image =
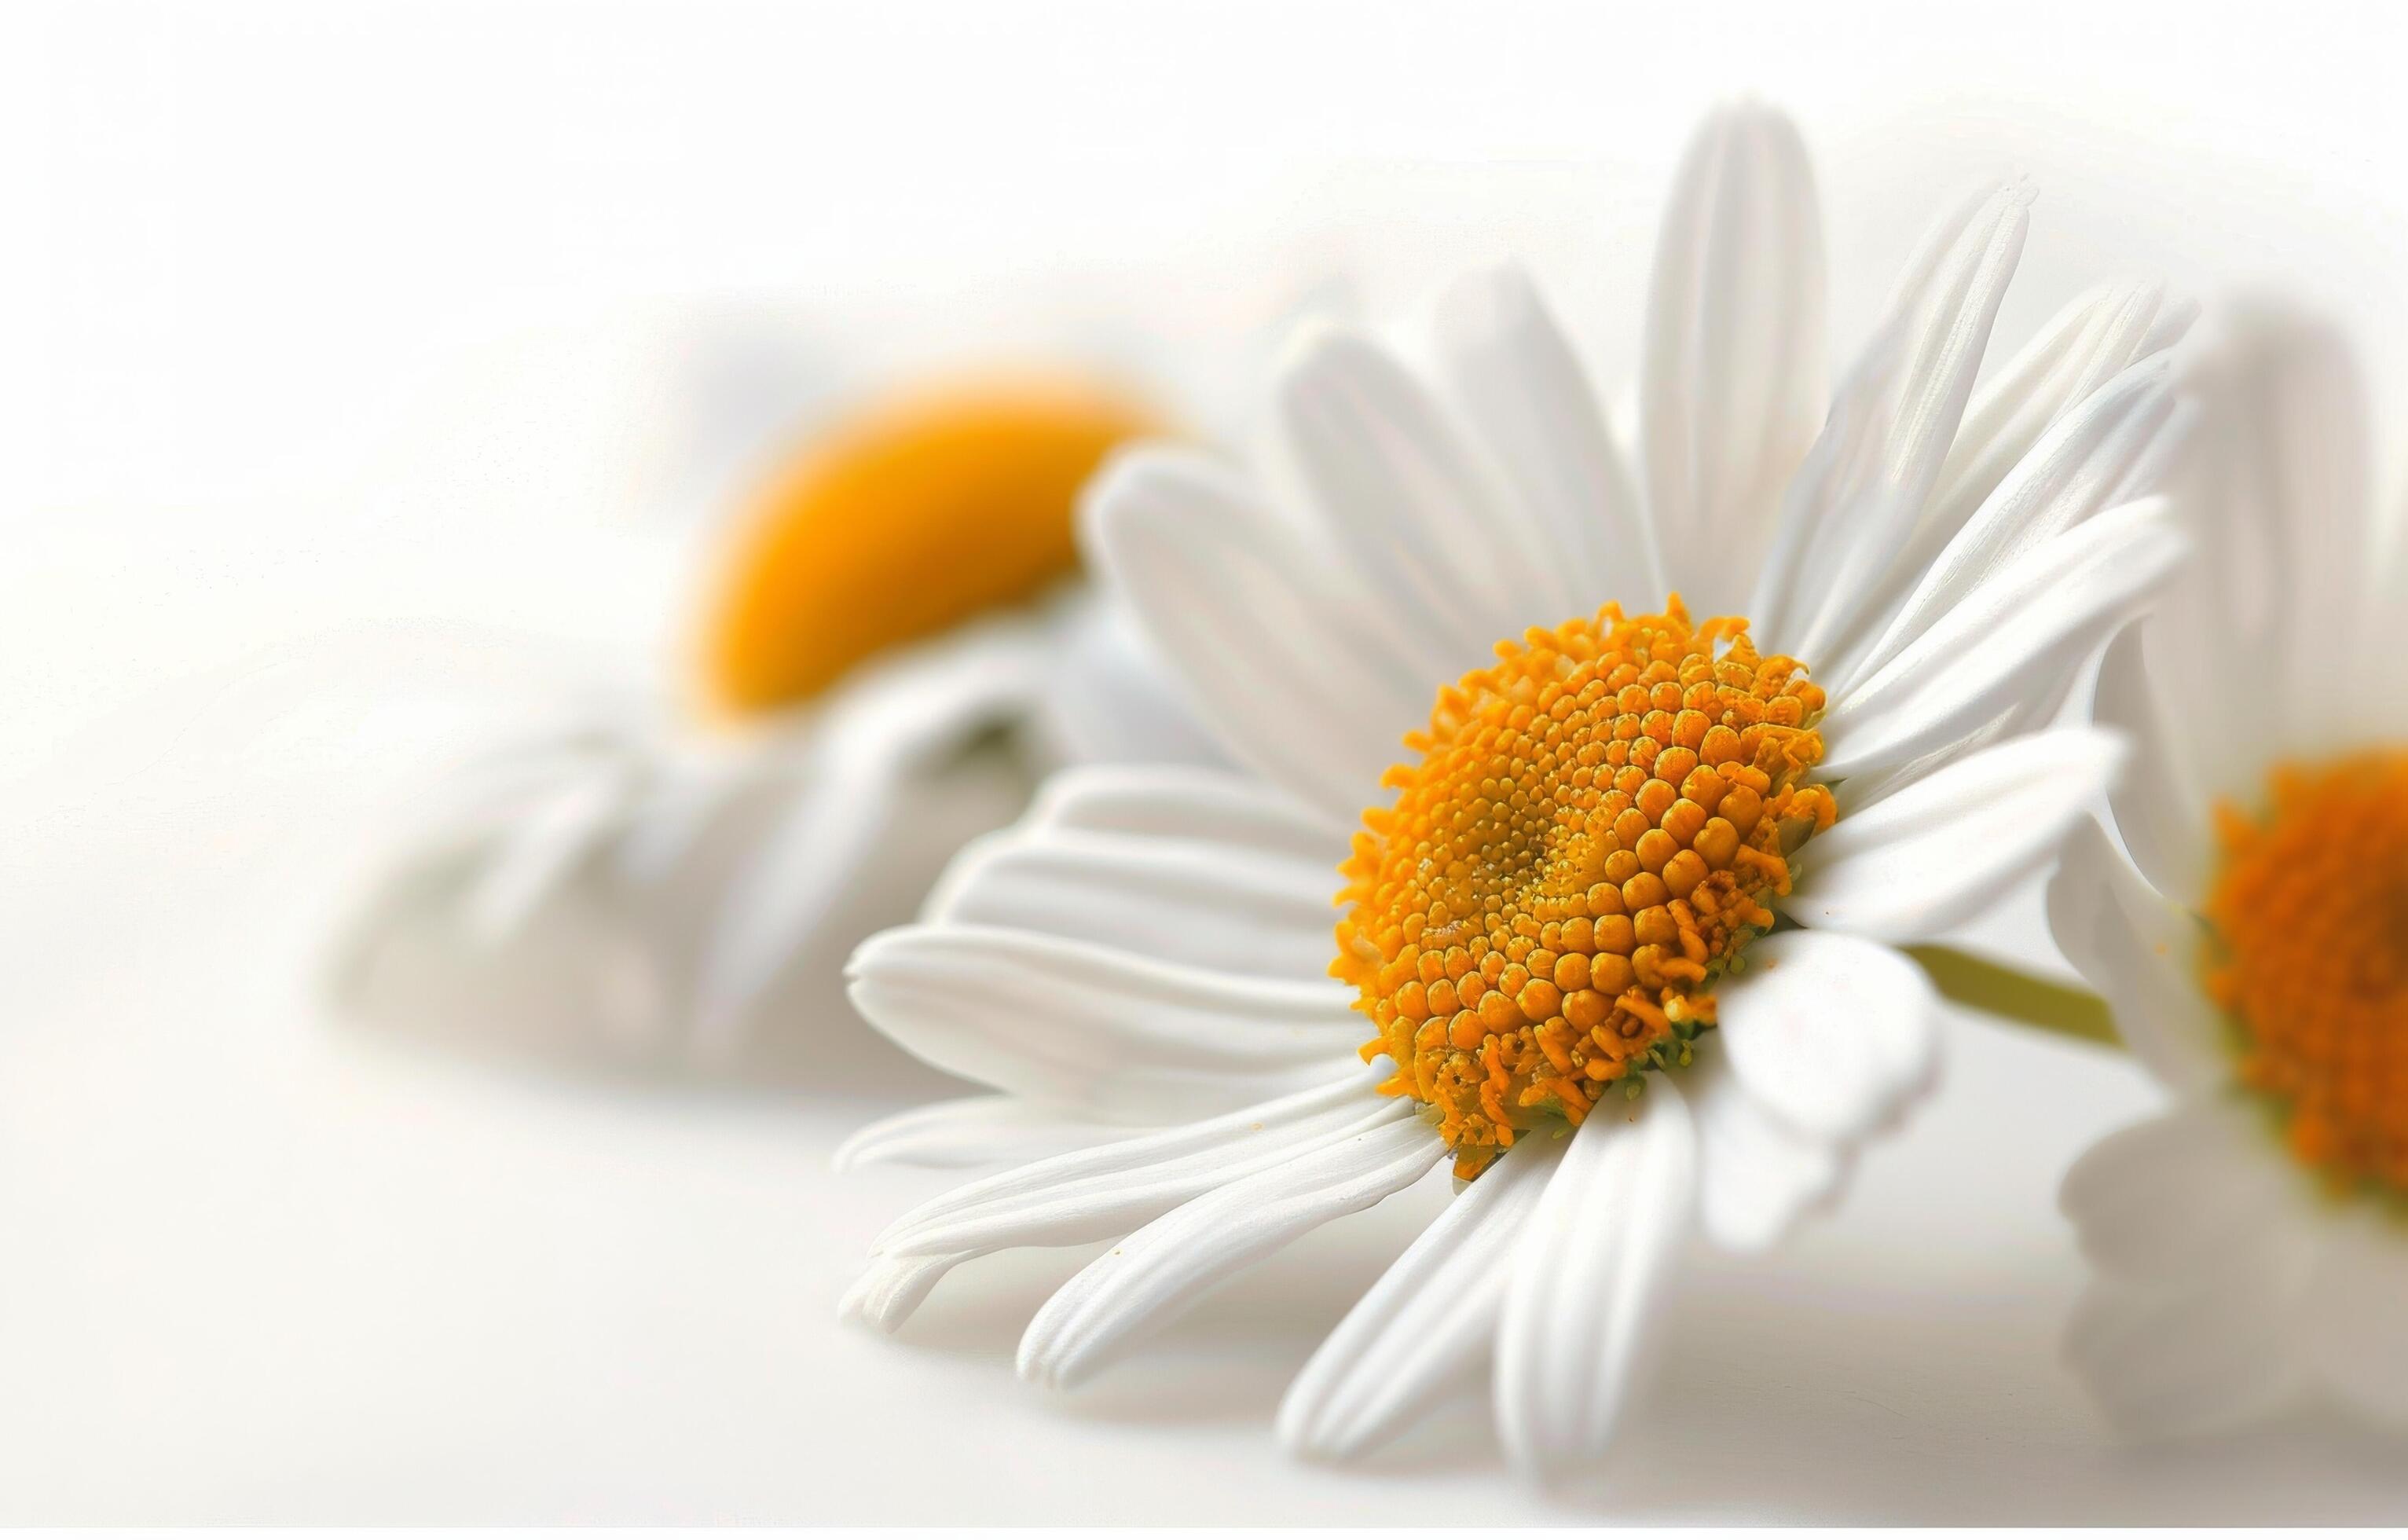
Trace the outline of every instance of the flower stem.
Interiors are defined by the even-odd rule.
[[[1907,949],[1946,998],[1953,1001],[2026,1026],[2080,1041],[2118,1048],[2124,1046],[2106,1002],[2088,991],[2045,980],[1961,950],[1941,945],[1918,945]]]

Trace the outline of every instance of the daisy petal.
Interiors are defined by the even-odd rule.
[[[1846,813],[1808,847],[1805,872],[1783,909],[1804,924],[1896,943],[1929,938],[1964,923],[2049,860],[2079,818],[2112,783],[2125,753],[2115,737],[2090,729],[2064,729],[2014,739],[1962,757],[1868,807]]]
[[[2130,1282],[2184,1283],[2215,1271],[2226,1255],[2265,1245],[2276,1221],[2273,1211],[2286,1177],[2264,1137],[2240,1126],[2230,1109],[2195,1103],[2113,1133],[2085,1152],[2066,1175],[2059,1195],[2059,1208],[2074,1224],[2086,1257],[2102,1272]]]
[[[892,1333],[912,1316],[937,1285],[953,1267],[972,1259],[969,1253],[950,1256],[914,1257],[873,1259],[838,1303],[838,1318],[861,1321],[882,1332]]]
[[[2108,1000],[2123,1041],[2159,1081],[2180,1091],[2203,1091],[2224,1083],[2229,1069],[2220,1045],[2222,1026],[2194,971],[2201,937],[2196,919],[2149,885],[2100,827],[2086,819],[2066,842],[2059,870],[2051,881],[2046,900],[2052,935],[2069,962]]]
[[[2028,223],[2029,190],[2012,184],[1999,189],[1942,223],[1910,266],[1889,316],[1835,396],[1828,423],[1790,487],[1770,554],[1749,610],[1770,646],[1804,657],[1839,656],[1883,576],[1915,527],[1961,419],[2000,301],[2019,260]]]
[[[1333,871],[1348,847],[1354,817],[1336,823],[1254,777],[1196,767],[1162,765],[1097,765],[1067,769],[1046,780],[1023,824],[1025,828],[1185,841],[1208,840],[1264,856],[1320,863]]]
[[[1690,1074],[1691,1102],[1699,1128],[1699,1225],[1709,1239],[1726,1250],[1741,1253],[1763,1251],[1782,1241],[1799,1217],[1829,1202],[1838,1190],[1845,1163],[1842,1151],[1828,1142],[1803,1134],[1756,1101],[1719,1055],[1697,1065]]]
[[[880,1255],[939,1255],[1021,1246],[1073,1245],[1123,1234],[1229,1181],[1283,1165],[1337,1138],[1392,1121],[1400,1103],[1374,1094],[1376,1080],[1358,1066],[1312,1091],[1193,1123],[1058,1155],[964,1185],[924,1202],[885,1229],[873,1248]]]
[[[1214,1113],[1320,1085],[1353,1056],[1362,1033],[1343,986],[1264,980],[1167,964],[1090,944],[1028,933],[959,926],[901,928],[874,936],[856,951],[849,967],[852,1000],[867,1020],[906,1050],[939,1069],[1082,1115],[1124,1122],[1166,1122]]]
[[[1422,1415],[1443,1390],[1488,1360],[1508,1276],[1524,1231],[1570,1141],[1534,1137],[1523,1139],[1456,1196],[1342,1320],[1305,1366],[1282,1403],[1277,1427],[1284,1443],[1299,1453],[1328,1460],[1351,1459],[1387,1440]]]
[[[499,946],[516,935],[540,906],[609,838],[624,814],[631,788],[623,773],[608,770],[580,778],[550,796],[535,813],[516,822],[502,834],[467,897],[464,912],[471,933],[486,946]]]
[[[837,1172],[882,1163],[947,1168],[1030,1160],[1126,1137],[1125,1127],[1069,1119],[1010,1096],[982,1096],[938,1102],[881,1119],[856,1131],[837,1149],[831,1162]]]
[[[1482,438],[1515,496],[1539,530],[1545,554],[1531,578],[1552,584],[1551,613],[1568,616],[1593,612],[1609,595],[1667,592],[1653,538],[1587,377],[1527,275],[1510,264],[1475,272],[1457,281],[1443,298],[1437,316],[1438,345],[1456,405]]]
[[[2147,663],[2145,639],[2155,628],[2138,624],[2128,627],[2107,647],[2097,677],[2092,716],[2099,725],[2121,731],[2132,746],[2133,767],[2109,792],[2117,830],[2134,861],[2155,888],[2186,903],[2204,897],[2212,819],[2160,692],[2157,678]]]
[[[2095,1279],[2078,1301],[2066,1338],[2065,1354],[2111,1421],[2130,1437],[2186,1437],[2241,1426],[2273,1411],[2295,1394],[2300,1381],[2299,1357],[2284,1299],[2262,1267],[2243,1256],[2203,1276],[2196,1287],[2169,1288]]]
[[[1786,485],[1822,424],[1827,398],[1824,251],[1813,178],[1797,129],[1783,114],[1749,104],[1719,110],[1703,124],[1685,154],[1661,229],[1650,281],[1641,391],[1641,440],[1648,507],[1673,587],[1702,615],[1732,612],[1747,597],[1729,576],[1753,571]]]
[[[2408,1246],[2396,1223],[2370,1216],[2357,1216],[2332,1226],[2303,1298],[2298,1319],[2305,1326],[2310,1359],[2324,1383],[2364,1412],[2390,1423],[2408,1425],[2408,1323],[2403,1323],[2401,1306],[2408,1298]]]
[[[1970,733],[2049,684],[2061,684],[2172,574],[2187,552],[2187,542],[2166,502],[2150,499],[2109,511],[2014,557],[1938,614],[1927,629],[1867,681],[1833,701],[1823,731],[1828,748],[1820,770],[1834,779],[1871,774],[1910,763]]]
[[[1216,841],[1145,839],[1041,830],[1003,832],[975,843],[955,859],[923,912],[926,923],[995,926],[1083,940],[1179,964],[1309,982],[1326,978],[1334,943],[1331,863],[1263,856]]]
[[[1747,969],[1718,990],[1720,1035],[1736,1083],[1759,1106],[1800,1136],[1827,1140],[1856,1140],[1892,1120],[1908,1099],[1929,1084],[1938,1052],[1939,996],[1919,966],[1888,946],[1849,936],[1791,931],[1762,938],[1749,948]]]
[[[1599,1457],[1611,1442],[1661,1320],[1659,1309],[1694,1215],[1698,1144],[1686,1102],[1670,1077],[1658,1076],[1636,1102],[1604,1101],[1583,1122],[1549,1182],[1519,1244],[1499,1324],[1495,1387],[1498,1431],[1510,1459],[1524,1470],[1551,1475]]]
[[[1080,1383],[1229,1275],[1333,1219],[1362,1210],[1422,1179],[1445,1154],[1444,1146],[1410,1103],[1391,1101],[1379,1126],[1348,1134],[1207,1193],[1144,1227],[1073,1277],[1034,1317],[1019,1346],[1018,1370],[1026,1379],[1065,1389]]]
[[[1426,719],[1433,683],[1463,669],[1455,645],[1422,646],[1383,624],[1370,596],[1351,585],[1344,568],[1317,553],[1268,510],[1244,481],[1193,451],[1149,447],[1116,456],[1091,482],[1082,507],[1084,545],[1111,584],[1129,598],[1135,619],[1192,695],[1197,708],[1240,759],[1326,815],[1350,823],[1397,753],[1401,735]]]

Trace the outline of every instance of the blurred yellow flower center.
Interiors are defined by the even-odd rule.
[[[715,704],[738,712],[765,711],[808,699],[875,653],[947,629],[990,609],[1028,598],[1075,567],[1073,515],[1078,492],[1112,446],[1152,428],[1146,414],[1123,396],[1067,379],[999,381],[888,401],[814,439],[767,484],[741,532],[705,626],[705,681]]]
[[[2343,1183],[2373,1181],[2408,1195],[2408,750],[2391,750],[2273,774],[2271,813],[2260,822],[2228,807],[2219,813],[2225,862],[2208,902],[2207,986],[2239,1035],[2241,1080],[2282,1107],[2290,1145],[2300,1160]]]
[[[1718,618],[1694,628],[1677,595],[1662,614],[1626,618],[1618,607],[1498,646],[1498,663],[1440,691],[1428,731],[1406,738],[1420,760],[1394,767],[1383,780],[1399,793],[1392,808],[1369,810],[1346,863],[1333,974],[1354,986],[1379,1035],[1363,1048],[1367,1059],[1384,1053],[1400,1068],[1381,1089],[1426,1102],[1468,1179],[1544,1117],[1579,1122],[1604,1087],[1643,1070],[1685,1061],[1687,1043],[1716,1019],[1713,984],[1774,916],[1765,900],[1789,891],[1789,855],[1836,816],[1829,792],[1808,779],[1822,755],[1823,694],[1795,659],[1759,656],[1742,619]]]

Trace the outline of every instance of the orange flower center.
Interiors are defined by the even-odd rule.
[[[2241,1079],[2281,1108],[2289,1144],[2300,1159],[2344,1186],[2372,1182],[2408,1195],[2408,751],[2391,749],[2313,768],[2286,767],[2272,776],[2271,815],[2258,822],[2229,807],[2218,814],[2225,863],[2204,912],[2211,928],[2206,963],[2207,989],[2227,1014],[2239,1039]]]
[[[1789,891],[1789,855],[1836,816],[1829,792],[1807,779],[1824,750],[1815,727],[1825,698],[1795,659],[1759,656],[1742,619],[1715,618],[1694,629],[1677,595],[1661,614],[1625,618],[1618,606],[1498,645],[1499,662],[1440,691],[1429,729],[1404,741],[1421,758],[1388,771],[1395,805],[1368,811],[1346,863],[1333,975],[1354,985],[1379,1035],[1364,1046],[1367,1060],[1385,1053],[1399,1068],[1382,1090],[1427,1103],[1467,1179],[1545,1117],[1578,1123],[1605,1087],[1686,1058],[1688,1043],[1716,1019],[1713,985],[1774,916],[1767,902]]]
[[[737,713],[776,709],[814,697],[855,665],[889,648],[945,630],[988,610],[1028,598],[1075,567],[1073,519],[1078,492],[1110,448],[1153,428],[1147,413],[1123,396],[1074,380],[1031,378],[970,384],[884,401],[809,442],[762,490],[704,620],[704,684],[714,703]]]

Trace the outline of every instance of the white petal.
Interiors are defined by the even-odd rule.
[[[1757,1102],[1728,1067],[1727,1055],[1709,1055],[1689,1072],[1690,1101],[1699,1128],[1699,1225],[1709,1239],[1727,1251],[1745,1253],[1766,1250],[1782,1240],[1799,1218],[1829,1202],[1838,1191],[1845,1168],[1844,1150],[1827,1140],[1803,1134]]]
[[[2300,1381],[2300,1355],[2287,1299],[2263,1267],[2243,1254],[2185,1288],[2094,1280],[2078,1302],[2066,1339],[2066,1357],[2114,1424],[2130,1437],[2178,1438],[2233,1428],[2267,1416],[2295,1394]]]
[[[515,935],[532,915],[617,830],[631,789],[626,774],[612,769],[586,775],[554,791],[537,810],[501,832],[463,908],[471,931],[486,946],[499,946]]]
[[[1227,756],[1189,701],[1187,690],[1138,627],[1123,596],[1084,593],[1064,610],[1045,688],[1035,703],[1031,728],[1054,763],[1227,763]]]
[[[1755,1101],[1801,1136],[1825,1140],[1857,1140],[1892,1121],[1908,1100],[1930,1085],[1937,1055],[1940,999],[1928,978],[1909,957],[1882,944],[1848,936],[1788,930],[1751,943],[1745,970],[1719,987],[1719,1039],[1737,1082]]]
[[[1921,575],[1876,643],[1842,671],[1824,667],[1817,676],[1836,698],[1888,663],[1982,584],[2034,548],[2110,508],[2158,492],[2166,460],[2181,439],[2167,362],[2158,357],[2136,366],[2066,414],[1941,548],[1903,558],[1900,565]]]
[[[1932,937],[1964,923],[2049,860],[2074,825],[2112,783],[2124,753],[2113,736],[2086,728],[2028,735],[1970,755],[1861,810],[1844,810],[1834,828],[1813,839],[1801,853],[1803,874],[1783,910],[1805,924],[1899,943]]]
[[[1379,793],[1379,776],[1398,756],[1401,735],[1426,721],[1437,684],[1467,668],[1455,646],[1414,642],[1414,628],[1392,626],[1355,574],[1275,517],[1243,481],[1195,452],[1148,447],[1114,457],[1090,484],[1082,508],[1085,547],[1209,722],[1238,758],[1331,818],[1351,820]]]
[[[1082,1115],[1125,1122],[1164,1122],[1211,1114],[1321,1085],[1366,1035],[1341,985],[1311,986],[1182,968],[1064,939],[972,927],[906,927],[874,936],[855,952],[849,968],[852,1000],[868,1021],[908,1051],[936,1067]]]
[[[2075,672],[2175,569],[2188,545],[2168,504],[2152,498],[2110,511],[2024,552],[1966,594],[1880,670],[1833,703],[1825,723],[1823,773],[1835,778],[1876,773],[1908,763],[1965,736],[2026,698],[2064,687]]]
[[[2053,937],[2068,961],[2108,1000],[2123,1041],[2159,1081],[2180,1091],[2203,1091],[2227,1082],[2231,1068],[2221,1047],[2222,1024],[2203,991],[2197,970],[2201,935],[2194,915],[2149,885],[2101,828],[2086,819],[2066,841],[2061,864],[2048,889],[2048,913]]]
[[[2147,638],[2159,633],[2144,622],[2126,627],[2105,650],[2093,698],[2093,720],[2124,734],[2132,748],[2132,764],[2109,793],[2116,828],[2138,868],[2157,889],[2188,903],[2204,897],[2206,866],[2213,846],[2213,823],[2206,799],[2199,787],[2175,717],[2167,711],[2159,679],[2149,665]]]
[[[1394,1121],[1402,1103],[1376,1094],[1377,1076],[1358,1067],[1312,1090],[1204,1120],[1048,1158],[964,1185],[922,1203],[886,1228],[873,1248],[880,1255],[947,1255],[1012,1247],[1074,1245],[1126,1232],[1212,1189],[1256,1172],[1272,1170],[1340,1138]]]
[[[2195,1103],[2111,1134],[2086,1151],[2065,1176],[2058,1206],[2074,1224],[2085,1254],[2101,1271],[2131,1282],[2182,1283],[2218,1271],[2225,1257],[2266,1245],[2291,1174],[2283,1169],[2277,1147],[2262,1130],[2242,1127],[2247,1112],[2214,1104]]]
[[[1688,1108],[1670,1077],[1659,1076],[1636,1102],[1609,1098],[1583,1122],[1536,1208],[1515,1258],[1498,1331],[1495,1394],[1499,1434],[1511,1461],[1525,1470],[1549,1475],[1598,1459],[1609,1446],[1663,1323],[1660,1308],[1694,1216],[1698,1145]]]
[[[752,858],[729,881],[698,970],[695,1041],[705,1055],[732,1051],[752,1012],[803,945],[846,900],[886,832],[902,778],[958,749],[985,727],[1025,712],[1043,678],[1046,649],[1042,627],[1016,617],[976,628],[878,666],[842,690],[812,735],[810,770],[798,784],[786,812]]]
[[[1441,1392],[1489,1361],[1506,1286],[1523,1244],[1524,1231],[1569,1144],[1568,1137],[1526,1136],[1455,1197],[1342,1320],[1303,1369],[1282,1403],[1277,1422],[1282,1439],[1297,1452],[1331,1461],[1353,1458],[1391,1438],[1425,1412]]]
[[[1521,506],[1539,530],[1548,557],[1531,580],[1549,583],[1556,619],[1593,613],[1608,598],[1660,597],[1668,590],[1650,530],[1589,381],[1529,278],[1514,266],[1478,270],[1456,282],[1442,300],[1437,318],[1439,349],[1458,408],[1480,435]]]
[[[1279,409],[1288,443],[1324,525],[1351,571],[1364,575],[1374,594],[1413,620],[1413,629],[1442,642],[1446,669],[1426,681],[1431,686],[1487,663],[1499,638],[1518,637],[1528,625],[1555,623],[1527,584],[1548,557],[1530,530],[1500,510],[1498,489],[1484,483],[1453,423],[1427,392],[1382,347],[1361,336],[1324,325],[1300,338],[1279,383]]]
[[[1002,927],[1092,942],[1179,964],[1308,982],[1326,979],[1334,950],[1336,877],[1331,862],[1267,855],[1209,839],[1174,840],[1081,833],[1042,828],[993,835],[963,851],[923,912],[926,922]]]
[[[1662,546],[1670,583],[1699,614],[1730,612],[1746,599],[1745,575],[1755,570],[1786,485],[1822,424],[1828,394],[1822,231],[1812,176],[1798,131],[1784,116],[1758,105],[1723,108],[1702,124],[1684,156],[1658,238],[1650,284],[1640,401],[1641,451],[1649,515]]]
[[[1160,766],[1088,766],[1059,771],[1043,785],[1025,822],[1026,828],[1178,840],[1212,840],[1267,856],[1321,863],[1333,871],[1347,853],[1358,809],[1336,822],[1255,777],[1196,767]]]
[[[872,1259],[838,1303],[838,1318],[860,1320],[883,1332],[894,1332],[918,1309],[939,1280],[953,1268],[972,1258],[965,1255]]]
[[[1961,418],[1997,310],[2020,255],[2028,222],[2029,191],[2007,185],[1943,222],[1909,269],[1893,309],[1834,398],[1828,422],[1792,485],[1749,612],[1770,647],[1809,658],[1839,655],[1920,518]]]
[[[2307,1335],[2310,1359],[2324,1383],[2367,1414],[2397,1425],[2408,1425],[2408,1241],[2392,1216],[2354,1213],[2330,1223],[2321,1255],[2308,1282],[2298,1317]]]
[[[838,1172],[882,1162],[945,1168],[1032,1160],[1127,1137],[1125,1127],[1065,1117],[1046,1108],[1006,1096],[982,1096],[937,1102],[879,1120],[854,1132],[834,1154],[831,1164]]]
[[[1076,1385],[1199,1298],[1219,1281],[1331,1220],[1369,1206],[1422,1179],[1445,1154],[1445,1147],[1410,1102],[1391,1102],[1388,1118],[1378,1127],[1350,1133],[1199,1197],[1140,1230],[1072,1278],[1035,1317],[1021,1343],[1017,1365],[1024,1378],[1062,1388]]]

